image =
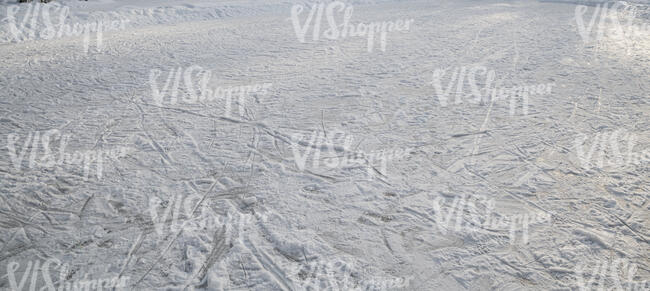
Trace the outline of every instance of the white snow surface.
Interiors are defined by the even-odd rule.
[[[385,50],[367,50],[365,37],[299,42],[290,19],[293,4],[309,5],[315,1],[114,0],[58,1],[47,4],[69,6],[68,23],[84,23],[101,18],[129,20],[124,28],[104,32],[100,52],[93,37],[85,52],[82,36],[16,40],[10,31],[6,8],[17,3],[0,1],[0,245],[0,290],[11,290],[26,277],[20,290],[46,286],[49,275],[55,286],[109,278],[125,278],[124,290],[561,290],[634,288],[650,291],[650,201],[649,159],[614,169],[584,168],[576,155],[576,138],[621,130],[635,133],[635,151],[647,153],[650,145],[650,40],[646,37],[627,43],[606,36],[597,44],[584,43],[575,24],[575,2],[436,0],[390,1],[352,1],[355,22],[414,20],[409,31],[389,32]],[[507,103],[452,103],[442,107],[432,85],[432,73],[436,70],[476,65],[493,70],[506,87],[522,84],[555,84],[549,95],[531,95],[527,114],[510,114]],[[233,104],[233,115],[226,115],[223,101],[156,105],[150,77],[153,69],[162,71],[156,85],[161,88],[170,71],[194,66],[212,71],[211,88],[271,83],[267,96]],[[332,137],[337,131],[354,138],[351,146],[332,151],[326,146],[302,143],[298,151],[326,155],[404,149],[404,154],[389,161],[387,168],[352,165],[337,167],[316,166],[310,155],[303,170],[296,164],[296,133],[303,134],[306,143],[314,132]],[[69,137],[66,152],[126,149],[121,155],[103,160],[101,178],[93,165],[87,178],[81,165],[29,166],[30,155],[42,156],[41,144],[28,141],[53,129]],[[513,234],[506,228],[470,230],[469,224],[483,222],[488,205],[471,197],[492,198],[495,217],[549,216]],[[441,230],[437,201],[476,201],[450,216],[465,227]],[[16,136],[16,151],[28,150],[17,166],[9,141]],[[45,270],[25,269],[38,261]],[[58,150],[59,140],[44,141]],[[602,274],[585,286],[592,273]],[[21,3],[20,18],[29,4]],[[45,268],[48,258],[57,262]]]

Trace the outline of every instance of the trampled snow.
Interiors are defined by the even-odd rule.
[[[294,1],[290,0],[102,0],[96,1],[56,0],[46,4],[0,0],[0,245],[0,290],[381,290],[650,290],[650,174],[650,20],[647,1],[417,0]]]

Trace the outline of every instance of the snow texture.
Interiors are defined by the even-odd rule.
[[[650,175],[650,43],[646,1],[636,1],[639,13],[620,35],[611,19],[589,26],[589,21],[603,6],[581,6],[585,1],[471,0],[361,0],[335,3],[339,25],[346,7],[354,7],[350,23],[392,28],[383,36],[313,36],[315,22],[304,26],[315,1],[247,0],[56,1],[46,4],[4,2],[0,9],[0,290],[107,290],[458,290],[650,290]],[[78,24],[78,32],[47,35],[42,12],[48,10],[55,27]],[[297,25],[291,15],[301,7]],[[321,32],[329,27],[323,16]]]

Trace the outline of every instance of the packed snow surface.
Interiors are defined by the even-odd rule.
[[[330,2],[278,0],[141,0],[55,1],[45,4],[0,1],[0,290],[226,290],[581,290],[650,290],[650,250],[650,34],[647,1],[393,0]]]

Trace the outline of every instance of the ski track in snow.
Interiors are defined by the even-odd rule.
[[[291,24],[289,2],[229,2],[212,10],[233,12],[214,16],[200,9],[206,3],[184,6],[189,14],[163,18],[134,16],[128,29],[104,33],[102,51],[83,52],[81,37],[0,44],[0,138],[0,290],[11,290],[8,263],[19,262],[21,270],[31,261],[57,258],[67,267],[50,269],[57,284],[60,272],[68,281],[125,277],[128,290],[196,289],[217,290],[304,290],[309,282],[318,282],[327,290],[361,288],[371,281],[407,280],[406,286],[379,286],[374,289],[435,290],[578,290],[574,268],[625,259],[638,265],[634,281],[650,280],[650,218],[648,162],[619,171],[585,170],[575,156],[575,136],[622,128],[638,133],[637,148],[649,147],[650,44],[638,43],[632,55],[618,50],[615,45],[597,47],[585,45],[576,31],[573,5],[527,1],[356,1],[354,19],[361,22],[414,19],[410,32],[389,32],[386,51],[367,52],[365,37],[300,43]],[[505,85],[555,83],[552,94],[531,97],[527,114],[510,115],[505,104],[449,104],[442,108],[430,81],[434,69],[478,64],[494,70]],[[223,103],[204,101],[198,104],[155,105],[149,80],[151,69],[161,70],[160,85],[171,69],[195,65],[211,70],[214,86],[272,83],[269,96],[244,104],[247,114],[226,116]],[[366,167],[312,168],[298,169],[291,145],[294,134],[331,133],[340,130],[354,137],[352,145],[364,151],[409,148],[407,156],[389,161],[388,171],[369,180]],[[495,212],[504,217],[518,213],[547,213],[551,221],[530,225],[528,242],[509,242],[507,230],[465,231],[439,230],[432,201],[481,195],[496,200]],[[17,134],[16,150],[21,152],[30,133],[55,129],[70,136],[66,151],[128,148],[126,155],[104,161],[101,179],[92,168],[86,180],[81,166],[27,167],[30,151],[26,152],[22,166],[17,170],[5,143],[10,134]],[[178,221],[199,221],[208,217],[212,223],[198,228],[176,227]],[[603,284],[614,289],[617,278],[606,277]],[[155,222],[150,211],[155,196],[155,210],[162,219]],[[484,204],[466,210],[480,212]]]

